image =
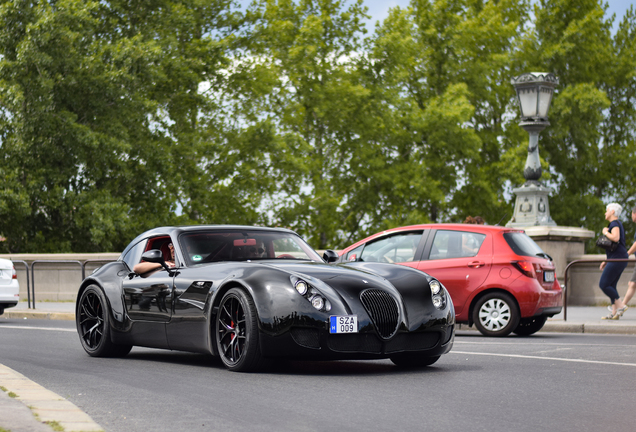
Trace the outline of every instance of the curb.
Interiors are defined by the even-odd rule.
[[[577,333],[600,334],[636,335],[636,326],[632,325],[610,324],[583,323],[553,322],[548,321],[538,333],[546,332],[563,333]],[[478,332],[476,327],[465,324],[456,324],[456,330]]]
[[[77,432],[81,431],[88,432],[104,432],[103,428],[93,421],[91,417],[71,402],[30,380],[23,375],[5,366],[0,363],[0,385],[12,398],[23,403],[32,412],[32,418],[26,420],[35,426],[35,422],[51,427],[55,430],[60,430],[53,426],[59,426],[66,432]]]
[[[55,312],[49,312],[27,311],[12,311],[6,310],[2,316],[3,317],[17,319],[41,319],[58,320],[75,321],[75,313]]]

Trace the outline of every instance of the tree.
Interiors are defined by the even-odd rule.
[[[524,52],[529,69],[551,71],[561,79],[550,112],[551,127],[542,132],[541,151],[549,164],[551,177],[550,183],[560,204],[552,207],[552,216],[559,225],[582,226],[599,232],[606,223],[603,217],[605,205],[613,201],[628,205],[634,204],[633,197],[636,193],[633,177],[633,167],[636,163],[635,116],[636,88],[634,52],[636,37],[636,29],[633,8],[625,15],[616,34],[612,35],[613,17],[606,17],[606,4],[597,0],[560,0],[556,1],[541,1],[535,5],[536,27],[530,34]]]
[[[511,163],[503,153],[516,147],[505,139],[513,92],[508,80],[518,71],[519,65],[514,56],[527,19],[527,3],[523,1],[504,1],[498,2],[451,0],[414,0],[406,11],[395,8],[376,33],[372,41],[371,56],[375,74],[392,109],[394,133],[386,138],[388,143],[402,142],[399,154],[407,156],[404,162],[411,167],[410,185],[397,194],[403,201],[392,204],[401,216],[384,224],[388,227],[406,223],[461,221],[468,215],[478,214],[495,224],[510,208],[505,195],[508,176],[502,174]],[[515,155],[514,162],[523,155],[508,152]]]
[[[141,230],[162,224],[209,220],[231,208],[245,208],[244,200],[256,193],[251,189],[232,194],[226,191],[240,174],[232,154],[239,152],[233,142],[226,144],[237,135],[212,99],[201,91],[200,83],[207,83],[211,92],[219,91],[225,81],[222,69],[228,65],[227,55],[231,33],[239,23],[230,9],[231,0],[80,1],[76,0],[39,1],[1,0],[0,7],[0,175],[4,183],[0,192],[0,231],[8,240],[0,247],[11,252],[49,252],[120,250]],[[255,220],[253,213],[238,212],[238,219]],[[184,212],[179,218],[175,212],[180,209]]]
[[[272,223],[291,227],[306,235],[313,246],[320,249],[338,244],[343,220],[347,218],[346,206],[352,196],[349,173],[352,158],[361,147],[357,134],[361,120],[366,115],[363,110],[368,91],[360,85],[356,76],[355,61],[361,47],[359,37],[363,31],[362,19],[365,11],[360,0],[355,1],[346,8],[344,0],[263,0],[254,6],[250,14],[254,30],[247,46],[247,61],[254,72],[267,79],[268,85],[262,89],[257,106],[261,116],[273,125],[276,132],[277,151],[271,155],[278,187],[269,207]]]

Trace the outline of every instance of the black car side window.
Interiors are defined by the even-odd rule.
[[[482,244],[487,235],[478,233],[460,231],[438,230],[435,235],[429,258],[430,260],[468,257],[472,257],[477,255]]]
[[[407,233],[401,233],[386,237],[373,242],[367,243],[358,260],[369,262],[380,262],[397,263],[414,261],[416,252],[422,236],[422,232],[409,232]]]
[[[144,252],[147,241],[148,240],[144,239],[132,247],[121,260],[126,263],[126,264],[131,271],[135,265],[140,262],[141,256]]]

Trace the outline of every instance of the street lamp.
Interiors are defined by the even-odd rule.
[[[554,90],[559,82],[557,77],[550,73],[541,73],[533,72],[523,74],[510,80],[515,88],[521,113],[521,119],[520,126],[529,133],[529,141],[528,154],[524,170],[524,177],[526,181],[522,186],[513,190],[516,196],[516,201],[513,216],[507,226],[520,227],[534,225],[547,225],[556,226],[549,213],[548,196],[551,189],[542,185],[539,179],[542,173],[538,149],[539,133],[549,125],[548,114]]]

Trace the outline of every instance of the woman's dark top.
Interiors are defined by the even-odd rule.
[[[614,227],[618,226],[620,230],[620,237],[618,247],[612,252],[608,250],[606,251],[606,255],[608,259],[615,259],[628,258],[625,236],[624,228],[620,220],[613,220],[608,226],[610,233]]]

